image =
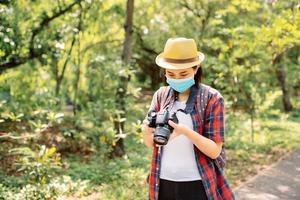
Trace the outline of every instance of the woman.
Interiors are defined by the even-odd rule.
[[[194,39],[180,38],[170,38],[165,45],[164,51],[156,57],[156,64],[164,69],[168,85],[161,88],[155,92],[148,112],[153,111],[158,112],[163,109],[168,109],[171,114],[180,109],[177,113],[178,123],[169,120],[168,124],[173,127],[173,131],[166,145],[162,146],[158,145],[153,142],[153,137],[155,129],[149,127],[149,121],[145,118],[142,128],[145,145],[153,149],[150,173],[147,180],[149,184],[149,200],[175,200],[234,199],[234,194],[223,174],[223,170],[215,161],[221,152],[224,141],[224,101],[222,95],[216,90],[201,83],[201,69],[200,65],[205,57],[203,53],[197,51],[197,47]],[[205,110],[201,103],[206,102]],[[203,95],[203,91],[207,91],[207,96]],[[204,117],[200,118],[203,111]]]

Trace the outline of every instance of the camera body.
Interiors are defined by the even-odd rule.
[[[151,111],[148,115],[149,127],[154,128],[155,128],[154,136],[153,139],[154,143],[158,144],[159,145],[166,145],[169,139],[170,135],[173,131],[173,127],[168,124],[168,120],[172,120],[173,122],[178,123],[178,119],[175,111],[172,115],[167,109],[163,109],[163,110],[159,112]]]

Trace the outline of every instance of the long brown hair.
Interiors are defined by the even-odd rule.
[[[199,67],[194,77],[195,83],[197,87],[198,87],[200,83],[201,83],[203,78],[203,74],[201,65],[199,65]],[[193,69],[196,69],[197,67],[198,66],[193,66]]]

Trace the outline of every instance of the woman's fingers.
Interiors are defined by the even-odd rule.
[[[145,132],[147,127],[147,125],[146,124],[142,124],[141,130],[143,131],[141,132]]]
[[[155,129],[148,126],[149,125],[145,122],[144,124],[143,122],[142,128],[142,132],[146,133],[147,134],[153,134]]]
[[[177,124],[175,123],[171,120],[170,121],[169,119],[168,124],[174,128],[177,128]]]
[[[175,138],[181,134],[178,134],[174,129],[170,136],[169,141],[173,140]]]
[[[146,126],[149,128],[147,128],[149,133],[154,133],[155,129],[153,128],[148,127],[150,126]]]
[[[143,124],[148,125],[149,125],[149,121],[145,119],[143,120]]]

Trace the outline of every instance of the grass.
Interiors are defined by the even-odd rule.
[[[227,132],[227,139],[226,143],[228,159],[227,160],[228,163],[225,170],[226,176],[233,187],[235,187],[247,180],[258,172],[277,160],[282,156],[299,147],[300,143],[300,118],[294,118],[293,115],[300,111],[296,111],[288,115],[284,114],[277,118],[260,118],[255,120],[255,124],[257,128],[254,133],[254,142],[251,141],[251,133],[250,128],[245,117],[233,117],[234,122],[241,125],[235,127],[240,130],[232,134]]]

